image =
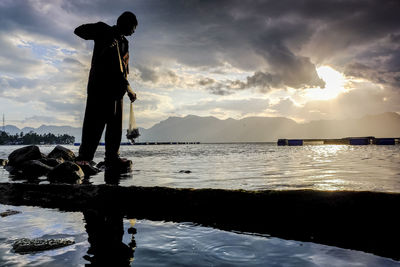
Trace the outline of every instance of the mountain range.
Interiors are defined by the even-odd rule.
[[[154,125],[150,129],[138,128],[141,134],[139,142],[214,142],[274,142],[280,138],[338,138],[356,136],[395,137],[400,137],[400,115],[393,112],[388,112],[376,115],[370,115],[357,119],[331,120],[323,120],[313,121],[306,123],[298,123],[291,119],[280,117],[249,117],[238,120],[232,119],[221,120],[214,117],[202,117],[191,115],[183,117],[171,117]],[[43,125],[37,128],[27,127],[20,129],[12,125],[8,125],[4,127],[7,133],[13,134],[32,131],[41,134],[45,133],[62,134],[68,134],[74,136],[77,142],[80,142],[81,134],[81,128],[77,127]],[[127,140],[123,136],[123,141]]]

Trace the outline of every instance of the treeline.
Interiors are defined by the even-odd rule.
[[[0,145],[17,145],[22,144],[20,145],[41,144],[73,144],[76,137],[65,134],[61,135],[55,135],[51,133],[43,134],[38,134],[32,131],[23,135],[23,131],[19,134],[11,135],[3,131],[0,131]]]

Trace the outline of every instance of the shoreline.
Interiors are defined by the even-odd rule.
[[[192,222],[207,226],[225,230],[266,234],[283,238],[318,243],[363,251],[399,260],[400,252],[393,246],[400,237],[400,231],[398,227],[400,220],[395,212],[400,204],[400,193],[384,193],[364,191],[318,191],[314,190],[256,191],[212,189],[180,189],[161,187],[144,187],[132,186],[124,187],[112,185],[81,185],[51,184],[45,185],[10,183],[0,183],[0,203],[17,206],[24,205],[58,209],[68,211],[84,211],[89,209],[110,210],[120,210],[125,216],[134,218],[178,222]]]

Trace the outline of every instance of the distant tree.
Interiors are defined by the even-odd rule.
[[[60,135],[55,136],[54,134],[50,133],[40,135],[32,131],[24,135],[22,132],[20,134],[10,135],[5,132],[1,131],[0,134],[0,145],[9,144],[23,144],[27,145],[34,144],[73,144],[75,141],[75,137],[66,134]]]

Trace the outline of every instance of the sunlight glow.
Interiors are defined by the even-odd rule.
[[[320,78],[325,81],[326,85],[325,88],[315,88],[307,89],[305,93],[305,98],[312,100],[327,100],[336,98],[340,93],[346,92],[345,85],[347,81],[344,75],[329,66],[320,66],[316,70]]]

